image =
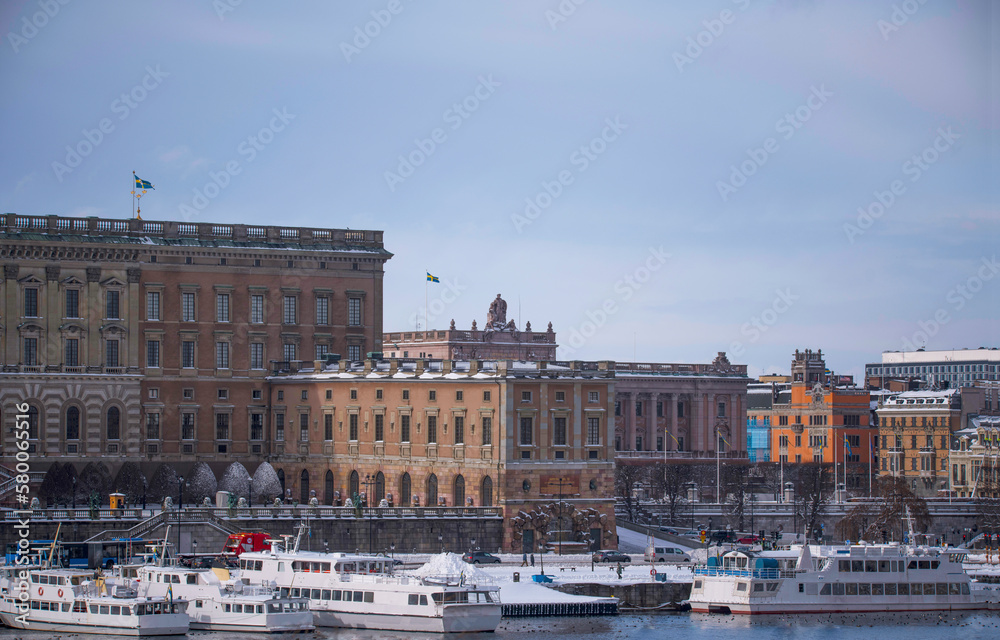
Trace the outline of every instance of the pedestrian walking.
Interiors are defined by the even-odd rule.
[[[531,567],[534,567],[535,565],[535,560],[534,555],[532,552],[530,555],[530,563]]]
[[[523,553],[522,558],[522,562],[521,567],[526,567],[528,566],[528,562],[527,553]]]

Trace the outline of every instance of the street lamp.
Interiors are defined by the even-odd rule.
[[[372,488],[375,484],[375,480],[370,474],[366,474],[365,479],[362,483],[366,488],[365,505],[368,511],[369,533],[369,548],[368,553],[372,554],[372,508],[371,504],[372,496]]]
[[[196,539],[195,538],[192,542],[194,558],[193,560],[193,564],[196,568],[198,565],[197,551],[198,543]]]
[[[391,542],[390,545],[391,556],[394,561],[394,552],[395,546],[394,542]]]
[[[178,517],[178,527],[177,550],[177,555],[179,558],[181,539],[181,513],[183,501],[183,484],[184,480],[183,476],[178,476],[178,488],[179,492],[178,497],[177,513]]]
[[[563,493],[562,491],[564,486],[570,486],[572,483],[567,479],[559,477],[557,483],[559,494],[558,512],[557,521],[559,529],[559,550],[558,555],[561,556],[563,531],[562,526],[562,512],[563,508],[562,501]]]
[[[76,510],[76,493],[77,477],[74,475],[72,478],[73,492],[72,499],[73,509]]]

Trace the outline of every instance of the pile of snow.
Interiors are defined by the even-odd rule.
[[[462,560],[462,556],[452,553],[443,553],[432,556],[428,562],[411,572],[414,576],[423,577],[454,576],[463,576],[466,582],[480,583],[485,582],[491,582],[492,578],[489,574]]]

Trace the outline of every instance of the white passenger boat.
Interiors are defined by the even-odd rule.
[[[695,568],[689,602],[693,611],[706,613],[765,614],[860,612],[955,611],[996,608],[1000,592],[972,582],[961,566],[967,552],[953,548],[910,547],[893,543],[872,545],[862,543],[848,546],[797,545],[788,550],[762,551],[734,550]]]
[[[251,586],[231,577],[228,569],[214,568],[193,569],[176,566],[139,565],[122,567],[121,574],[124,579],[129,580],[139,594],[152,597],[179,597],[186,601],[191,630],[234,631],[261,633],[282,633],[311,631],[315,629],[307,599],[281,596],[277,589],[261,585]]]
[[[426,632],[463,632],[494,631],[502,618],[498,586],[491,584],[472,584],[457,576],[434,576],[422,577],[393,575],[393,560],[383,556],[355,554],[306,552],[298,550],[302,530],[292,550],[286,550],[287,545],[273,541],[271,551],[241,553],[239,577],[249,579],[250,584],[276,585],[284,596],[308,598],[316,626]]]
[[[0,570],[0,620],[7,626],[20,629],[76,633],[134,636],[138,637],[185,634],[189,627],[189,618],[186,612],[187,602],[179,598],[140,598],[135,590],[107,583],[93,571],[70,569],[56,569],[37,566],[9,566]]]

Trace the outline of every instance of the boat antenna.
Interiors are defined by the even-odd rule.
[[[910,510],[908,505],[904,504],[904,510],[905,516],[904,521],[907,525],[909,541],[912,546],[916,546],[916,541],[914,529],[913,524],[913,519],[911,515]]]
[[[52,566],[53,557],[55,552],[55,549],[58,543],[58,538],[60,533],[61,527],[61,522],[57,527],[57,531],[50,547],[49,554],[48,558],[46,562],[46,569]]]

